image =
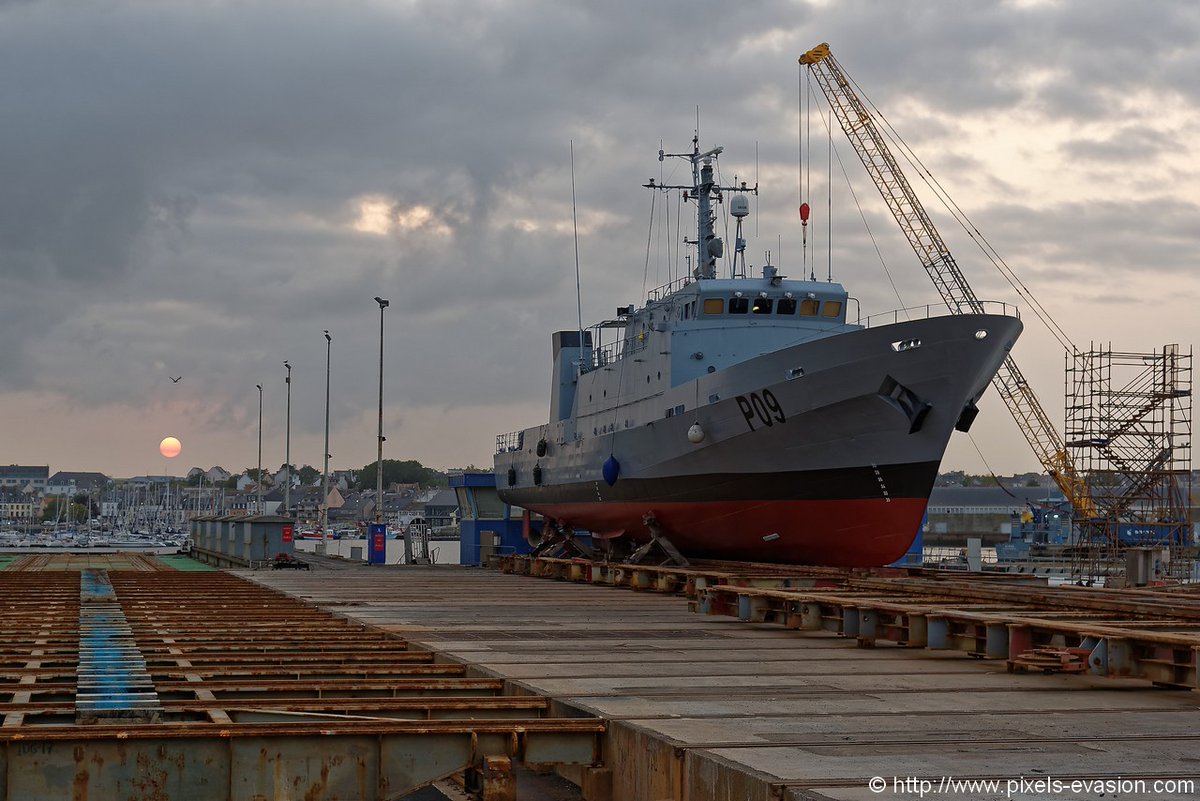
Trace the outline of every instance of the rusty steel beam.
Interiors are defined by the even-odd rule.
[[[251,724],[234,726],[182,727],[158,725],[142,729],[83,732],[80,726],[28,740],[5,740],[3,801],[32,801],[64,797],[64,790],[74,798],[104,798],[207,799],[237,801],[266,798],[349,799],[368,801],[396,798],[426,784],[469,769],[483,769],[489,757],[506,757],[534,762],[590,764],[598,763],[602,723],[564,725],[516,727],[508,721],[367,722],[344,724],[322,722],[310,724]]]
[[[978,592],[983,598],[989,587],[997,587],[994,598],[1013,598],[1045,587],[1045,578],[1026,574],[972,573],[967,582],[960,573],[921,568],[892,568],[852,569],[723,561],[698,561],[689,567],[632,565],[563,558],[535,557],[528,555],[505,555],[499,560],[502,572],[678,592],[690,580],[701,579],[701,586],[724,585],[774,587],[798,586],[888,588],[897,582],[903,583],[915,593],[941,591],[951,594]],[[1121,589],[1119,603],[1128,604],[1141,597],[1154,609],[1171,602],[1167,595],[1191,597],[1185,601],[1192,606],[1192,614],[1200,614],[1200,592],[1188,593],[1185,588]],[[1107,591],[1090,588],[1061,587],[1055,590],[1060,596],[1075,593],[1093,598]],[[679,579],[663,582],[649,580],[644,576],[670,576]]]
[[[505,720],[366,721],[329,724],[325,722],[297,722],[284,725],[255,723],[235,726],[207,723],[165,723],[142,726],[111,725],[79,726],[40,726],[27,731],[0,730],[0,743],[9,744],[35,741],[50,742],[92,740],[133,741],[144,740],[153,741],[202,737],[221,739],[233,739],[267,737],[328,737],[338,735],[371,735],[402,734],[501,735],[515,738],[514,743],[529,735],[578,734],[593,736],[603,734],[607,725],[601,720],[589,718],[535,718],[522,720],[517,725]]]
[[[894,580],[862,579],[848,579],[847,586],[853,589],[897,592],[901,591],[913,595],[930,594],[945,598],[1012,602],[1025,607],[1113,612],[1150,619],[1162,617],[1200,621],[1200,598],[1191,598],[1176,594],[1136,590],[1108,590],[1100,588],[1060,587],[1009,587],[993,584],[981,586],[963,581]]]
[[[366,693],[390,692],[395,694],[418,695],[425,693],[447,693],[465,695],[500,693],[504,688],[503,680],[486,678],[443,678],[439,677],[409,678],[380,677],[368,678],[309,677],[302,685],[291,679],[237,679],[216,677],[205,681],[204,686],[213,692],[234,694],[255,693],[271,693],[292,697],[302,693],[324,693],[343,692]],[[187,681],[157,681],[156,685],[162,693],[193,690],[195,686]]]
[[[502,572],[670,593],[683,593],[692,599],[703,587],[733,582],[754,583],[760,586],[838,586],[851,573],[837,568],[776,565],[763,563],[740,563],[709,561],[694,562],[689,567],[638,565],[524,555],[504,555],[499,563]]]
[[[308,663],[300,666],[279,665],[271,666],[210,665],[203,667],[152,667],[151,672],[157,682],[162,679],[183,678],[190,674],[212,677],[228,677],[241,676],[243,681],[256,681],[261,678],[276,677],[290,677],[294,680],[308,676],[345,676],[350,677],[391,676],[425,676],[448,677],[464,676],[466,668],[461,664],[394,664],[345,666],[339,663]],[[0,676],[17,678],[73,675],[74,668],[46,667],[39,666],[15,670],[5,670]]]
[[[163,709],[177,711],[192,711],[216,708],[245,712],[267,709],[309,712],[313,711],[348,712],[358,710],[389,711],[404,711],[413,710],[430,713],[437,711],[482,712],[500,710],[519,710],[529,712],[541,712],[549,709],[549,700],[539,696],[446,697],[406,697],[382,698],[336,697],[317,699],[279,698],[219,699],[207,701],[187,700],[162,700]],[[54,712],[74,708],[62,702],[52,701],[11,703],[5,706],[5,711],[40,712]]]
[[[921,597],[904,594],[892,599],[884,595],[767,590],[721,586],[706,589],[699,605],[706,613],[736,616],[745,621],[775,623],[800,630],[823,630],[857,640],[860,646],[872,646],[883,640],[911,647],[959,651],[981,658],[1006,659],[1011,669],[1021,666],[1036,648],[1060,647],[1086,650],[1088,670],[1094,675],[1112,678],[1137,678],[1168,686],[1200,688],[1197,666],[1200,652],[1200,625],[1188,620],[1103,619],[1089,609],[1073,615],[1060,608],[1040,611],[1036,606],[969,604],[942,595]],[[1030,601],[1043,600],[1039,594]]]

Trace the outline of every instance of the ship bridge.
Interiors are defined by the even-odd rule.
[[[619,307],[617,319],[606,321],[590,329],[592,344],[591,359],[582,364],[581,373],[607,367],[628,356],[654,368],[655,376],[669,376],[662,386],[676,386],[767,352],[798,343],[861,328],[857,323],[847,323],[847,308],[851,298],[839,283],[785,279],[768,265],[761,278],[685,279],[652,291],[644,308]]]

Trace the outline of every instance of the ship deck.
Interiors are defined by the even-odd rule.
[[[247,578],[351,619],[384,628],[445,660],[463,662],[468,676],[501,678],[514,691],[547,696],[558,715],[593,714],[608,723],[603,772],[584,770],[570,777],[582,784],[584,798],[647,801],[717,799],[836,799],[846,801],[937,793],[970,798],[1112,798],[1115,794],[1072,790],[1071,782],[1126,781],[1119,798],[1194,798],[1200,782],[1196,759],[1197,696],[1193,690],[1156,687],[1145,681],[1072,674],[1010,673],[1003,660],[972,658],[956,651],[902,648],[882,641],[874,648],[825,630],[799,632],[771,624],[695,614],[685,597],[452,567],[364,567],[336,572],[246,574]],[[945,781],[998,780],[995,791],[946,785]],[[1062,781],[1065,787],[1036,793],[1037,785],[1008,783]],[[868,782],[877,778],[886,784],[883,794],[873,792]]]

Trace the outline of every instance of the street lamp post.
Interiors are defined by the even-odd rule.
[[[322,486],[321,513],[320,518],[322,542],[326,543],[328,525],[329,455],[329,418],[330,386],[331,336],[328,330],[324,330],[324,335],[327,342],[327,359],[325,409],[324,462]]]
[[[383,522],[384,518],[383,509],[383,444],[385,440],[383,433],[383,389],[384,367],[384,311],[389,305],[389,301],[377,296],[373,299],[379,304],[380,316],[379,383],[378,406],[377,469],[375,523]]]
[[[262,515],[262,422],[263,400],[263,387],[260,383],[256,385],[259,394],[258,411],[258,458],[257,471],[256,514]]]
[[[288,372],[285,379],[286,391],[285,444],[285,487],[284,508],[285,516],[291,516],[290,491],[292,480],[291,476],[290,449],[290,409],[291,375],[292,366],[286,359],[283,364]]]

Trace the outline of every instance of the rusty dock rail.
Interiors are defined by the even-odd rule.
[[[369,799],[397,798],[410,790],[462,771],[485,799],[504,799],[513,796],[513,763],[596,765],[606,724],[589,716],[557,716],[546,698],[511,691],[501,679],[468,676],[463,664],[439,661],[431,651],[412,649],[401,636],[329,612],[225,572],[187,573],[162,570],[43,572],[47,565],[38,560],[34,572],[0,570],[0,695],[4,702],[0,798],[9,801],[64,799]]]
[[[1145,680],[1161,686],[1200,689],[1200,592],[1185,587],[1152,589],[1107,589],[1071,586],[1049,587],[1032,577],[882,568],[875,571],[727,562],[702,563],[691,567],[621,565],[572,559],[505,556],[501,564],[502,571],[556,579],[686,595],[697,613],[735,617],[746,622],[776,624],[800,632],[831,632],[869,648],[884,643],[907,647],[961,652],[973,657],[1002,660],[1013,671],[1084,673],[1105,678]]]

